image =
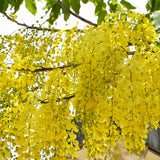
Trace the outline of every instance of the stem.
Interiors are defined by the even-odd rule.
[[[30,26],[24,23],[21,23],[16,20],[13,18],[12,18],[5,13],[0,12],[5,16],[5,17],[13,22],[14,22],[19,25],[27,28],[27,29],[31,29],[40,30],[50,31],[53,29],[49,28],[45,28],[33,26]],[[54,29],[55,33],[56,32],[60,30]]]
[[[21,23],[16,20],[13,18],[12,18],[5,13],[0,12],[2,13],[0,14],[2,14],[9,20],[15,23],[20,26],[27,27],[25,28],[30,29],[42,31],[50,31],[57,32],[61,30],[62,29],[58,29],[46,28],[42,27],[30,26],[24,23]],[[76,29],[78,30],[74,30],[77,31],[82,31],[80,29]],[[67,31],[71,30],[69,29],[65,30]]]
[[[36,69],[32,71],[33,70],[28,69],[20,68],[22,69],[17,69],[17,71],[23,71],[36,72],[50,71],[57,69],[62,69],[72,67],[74,68],[80,65],[81,64],[73,64],[75,65],[70,64],[69,65],[65,65],[53,68],[46,68],[44,67]],[[8,69],[13,69],[10,67],[8,67]]]
[[[65,97],[61,97],[60,99],[58,96],[56,102],[60,102],[62,100],[70,100],[70,99],[75,97],[75,94],[74,93],[70,95]],[[38,101],[42,104],[46,104],[50,102],[49,101]],[[6,102],[8,101],[0,100],[0,102]],[[24,103],[26,103],[26,101],[21,102]],[[9,106],[8,105],[8,107],[9,107]]]
[[[56,1],[67,11],[74,16],[82,21],[84,21],[84,22],[94,26],[97,27],[97,24],[94,23],[80,16],[73,12],[65,5],[63,4],[65,3],[63,3],[59,0]]]
[[[75,94],[72,94],[72,95],[60,98],[57,98],[56,102],[60,102],[62,100],[70,100],[70,99],[75,97]],[[43,104],[50,103],[47,101],[42,101],[39,103]]]

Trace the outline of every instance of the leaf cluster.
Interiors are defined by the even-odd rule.
[[[107,14],[107,10],[106,9],[108,3],[109,9],[109,10],[111,13],[120,10],[122,5],[128,9],[135,9],[135,7],[128,2],[124,0],[121,0],[119,5],[117,1],[118,0],[109,0],[107,4],[106,3],[104,0],[63,0],[61,1],[68,9],[72,9],[76,14],[79,14],[81,6],[81,3],[87,4],[89,2],[93,3],[95,6],[95,16],[98,16],[97,24],[101,24]],[[58,0],[44,0],[46,1],[46,5],[43,9],[47,10],[46,11],[46,13],[50,12],[50,16],[48,20],[50,24],[53,24],[54,21],[58,19],[58,18],[62,13],[64,16],[64,20],[66,21],[69,19],[70,15],[70,13],[65,9],[60,4]],[[37,9],[36,1],[34,0],[14,0],[16,1],[8,0],[1,0],[0,5],[0,12],[4,13],[9,7],[10,6],[14,9],[14,13],[15,13],[19,10],[21,5],[25,2],[25,5],[29,12],[30,12],[34,15],[36,15]]]

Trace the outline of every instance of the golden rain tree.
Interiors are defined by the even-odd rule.
[[[107,15],[102,23],[97,26],[88,26],[82,31],[75,27],[69,30],[61,30],[55,32],[54,28],[37,30],[22,29],[17,34],[0,37],[0,105],[1,109],[0,116],[0,159],[15,158],[15,153],[18,154],[17,159],[41,159],[42,157],[59,160],[65,159],[68,154],[72,155],[72,158],[78,157],[79,144],[76,138],[75,132],[78,132],[78,128],[72,120],[74,115],[70,110],[71,104],[75,111],[75,118],[82,123],[82,131],[85,136],[83,143],[86,150],[88,158],[94,158],[98,155],[103,155],[103,152],[107,150],[109,155],[111,151],[111,147],[116,147],[117,143],[124,139],[124,144],[129,152],[135,151],[139,154],[145,147],[145,143],[144,138],[147,138],[149,125],[152,124],[151,128],[158,128],[160,119],[160,50],[157,44],[157,35],[153,25],[145,15],[121,9],[121,10]],[[13,21],[17,22],[14,18]]]

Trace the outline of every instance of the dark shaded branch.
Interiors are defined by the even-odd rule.
[[[133,52],[127,52],[128,55],[134,55],[135,53],[135,51],[131,51]]]
[[[66,10],[71,14],[82,21],[89,24],[94,26],[97,27],[97,24],[94,23],[88,20],[87,20],[84,18],[71,11],[70,9],[59,0],[56,1]]]
[[[47,71],[51,71],[55,69],[62,69],[72,67],[74,68],[80,65],[81,64],[74,64],[76,65],[68,64],[70,65],[65,65],[53,68],[45,68],[43,67],[39,69],[36,69],[33,71],[30,72],[38,72]]]
[[[75,94],[72,95],[67,97],[63,97],[63,100],[68,100],[75,97]]]
[[[46,68],[44,67],[33,70],[33,71],[29,69],[23,69],[25,68],[19,69],[16,70],[18,71],[23,71],[36,72],[50,71],[57,69],[62,69],[72,67],[74,68],[80,65],[81,64],[76,64],[72,65],[74,64],[68,64],[70,65],[65,65],[53,68]],[[11,67],[8,67],[8,69],[11,69]]]
[[[75,97],[75,94],[72,94],[72,95],[64,97],[59,98],[59,96],[56,101],[57,102],[59,102],[65,100],[70,100],[70,99]],[[41,104],[45,104],[49,103],[49,101],[40,101]],[[0,100],[0,104],[1,103],[7,102],[4,100]],[[26,103],[26,101],[21,102],[24,103]]]
[[[4,103],[5,101],[4,100],[0,100],[0,103]]]
[[[75,97],[75,94],[72,95],[60,98],[57,98],[56,102],[58,102],[62,100],[70,100],[70,99]],[[47,101],[42,101],[39,103],[46,104],[50,102]]]

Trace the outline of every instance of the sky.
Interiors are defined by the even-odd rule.
[[[44,19],[41,20],[40,17],[43,15],[45,15],[45,12],[40,8],[43,8],[45,6],[45,2],[39,2],[37,1],[38,10],[36,16],[34,16],[26,9],[24,3],[23,5],[17,13],[16,15],[18,16],[17,21],[24,23],[28,25],[31,25],[36,23],[36,20],[39,20],[41,24],[42,23],[46,20],[47,16],[47,14]],[[2,14],[0,14],[0,35],[6,35],[11,34],[18,30],[19,28],[23,28],[22,27],[8,20],[7,18],[2,16]],[[76,25],[77,21],[79,22],[79,28],[82,28],[86,26],[87,24],[79,20],[71,15],[69,20],[68,22],[68,26],[65,26],[65,22],[63,21],[63,17],[61,16],[58,20],[56,25],[54,25],[54,27],[60,29],[64,29],[71,28]],[[94,5],[91,3],[87,4],[88,5],[83,4],[81,5],[80,16],[85,18],[95,23],[97,22],[97,19],[94,15]],[[130,2],[137,7],[136,11],[142,13],[146,13],[145,5],[147,2],[147,0],[128,0],[128,2]],[[10,13],[9,9],[6,13]]]

